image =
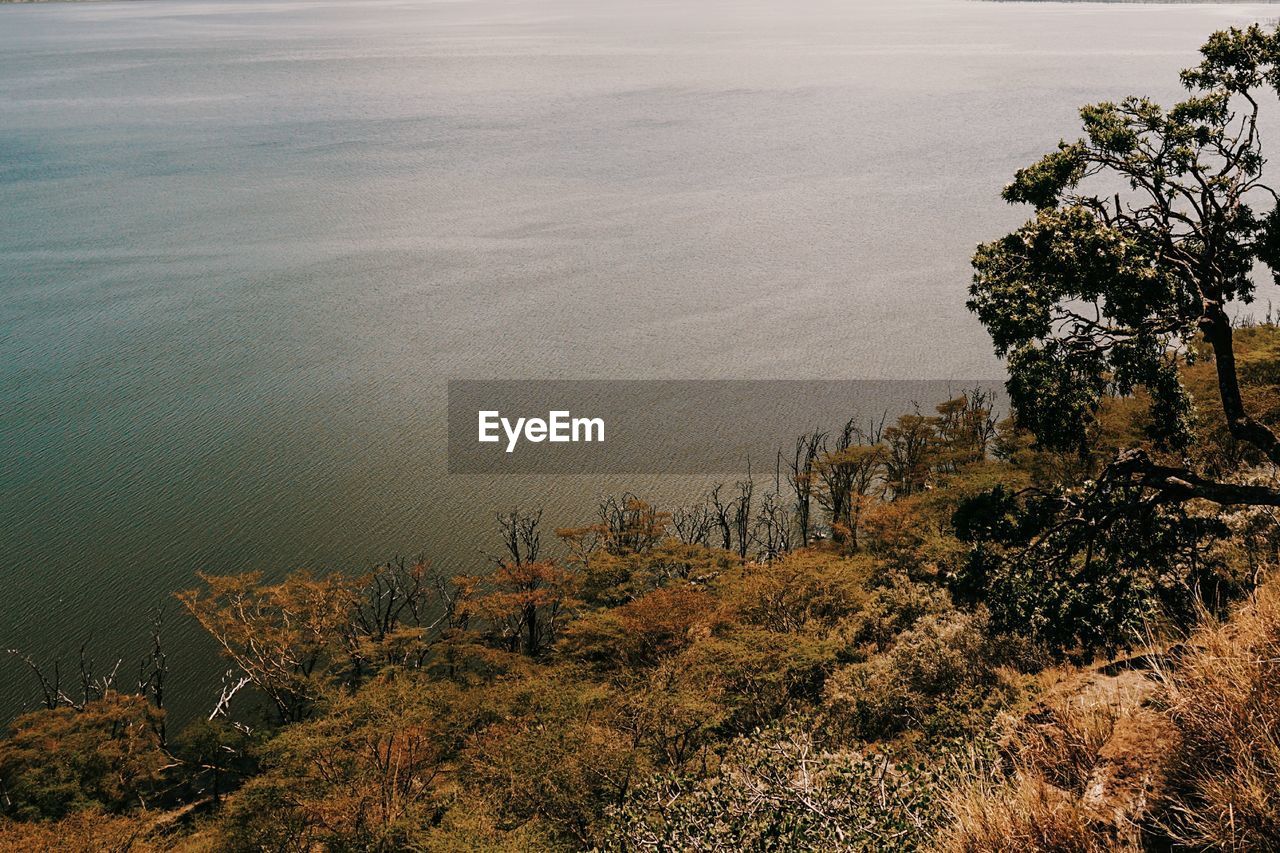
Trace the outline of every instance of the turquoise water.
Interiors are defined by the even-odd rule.
[[[142,652],[147,610],[193,581],[194,572],[363,565],[401,553],[425,552],[452,571],[482,567],[493,510],[517,503],[546,505],[551,527],[581,521],[598,492],[629,485],[671,499],[692,488],[682,480],[447,477],[443,460],[443,382],[450,377],[673,378],[939,378],[999,375],[984,333],[963,307],[971,247],[1020,221],[996,196],[1012,171],[1073,130],[1076,105],[1133,91],[1176,97],[1175,75],[1210,29],[1270,16],[1266,6],[1100,6],[920,0],[621,2],[617,0],[474,0],[470,2],[151,1],[0,6],[0,646],[21,646],[45,660],[89,640],[101,660]],[[183,713],[207,704],[217,668],[169,601],[174,690]],[[0,663],[0,716],[34,697],[20,666]]]

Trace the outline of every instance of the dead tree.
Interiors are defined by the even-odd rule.
[[[809,544],[811,529],[811,499],[815,483],[815,463],[825,446],[826,434],[817,430],[797,437],[792,460],[790,462],[791,484],[795,497],[795,515],[801,548]]]

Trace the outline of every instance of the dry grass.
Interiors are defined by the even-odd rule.
[[[1106,811],[1090,808],[1084,788],[1093,786],[1101,756],[1108,755],[1113,772],[1119,758],[1159,776],[1144,821],[1147,848],[1280,853],[1280,583],[1267,584],[1224,625],[1207,620],[1187,642],[1179,659],[1156,666],[1154,704],[1138,710],[1148,692],[1127,690],[1120,680],[1092,679],[1053,693],[1022,719],[1006,740],[1006,767],[995,768],[975,762],[948,798],[954,820],[938,846],[949,853],[984,853],[1046,851],[1116,851],[1144,849],[1138,827],[1107,820]],[[1152,718],[1172,734],[1166,738],[1148,736]]]
[[[1011,777],[994,767],[974,762],[964,775],[966,781],[949,792],[946,799],[954,821],[937,846],[948,853],[1028,853],[1096,853],[1138,850],[1135,831],[1121,841],[1097,826],[1094,814],[1082,804],[1080,796],[1098,760],[1099,749],[1109,740],[1119,718],[1137,702],[1088,682],[1080,690],[1054,692],[1013,728],[1004,742],[1004,752],[1014,771]]]
[[[941,838],[938,848],[946,853],[1027,853],[1032,850],[1047,853],[1109,853],[1139,849],[1131,843],[1117,842],[1096,831],[1077,798],[1050,784],[1038,775],[1019,773],[1011,780],[1000,780],[990,777],[974,776],[968,784],[949,793],[949,805],[955,820]]]
[[[1273,582],[1261,588],[1253,600],[1224,625],[1208,625],[1196,634],[1190,650],[1177,667],[1160,671],[1169,714],[1180,731],[1183,743],[1174,778],[1176,793],[1163,822],[1172,839],[1191,847],[1235,851],[1280,851],[1280,586]]]
[[[1011,733],[1006,745],[1014,764],[1022,773],[1038,776],[1054,786],[1067,791],[1077,792],[1081,790],[1097,762],[1098,752],[1110,737],[1120,716],[1128,710],[1128,706],[1105,700],[1096,695],[1084,693],[1076,695],[1059,695],[1050,699]]]
[[[26,853],[163,853],[213,853],[227,848],[216,832],[210,831],[207,822],[195,821],[195,830],[185,834],[173,833],[175,823],[190,818],[191,807],[184,807],[171,811],[145,811],[128,815],[105,814],[94,808],[73,812],[57,821],[15,822],[0,818],[0,851],[22,851]]]

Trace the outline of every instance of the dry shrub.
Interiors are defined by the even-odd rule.
[[[1096,684],[1066,700],[1048,700],[1019,723],[1005,743],[1007,761],[1003,769],[992,762],[969,769],[947,798],[954,822],[939,843],[946,851],[1107,851],[1140,849],[1136,826],[1108,826],[1103,813],[1089,806],[1083,791],[1121,720],[1142,714],[1163,716],[1177,731],[1171,740],[1144,740],[1136,757],[1153,768],[1164,763],[1169,768],[1144,828],[1154,849],[1186,849],[1273,853],[1280,850],[1280,636],[1280,583],[1264,585],[1225,625],[1209,621],[1191,638],[1179,660],[1158,668],[1158,709],[1136,710],[1144,691],[1124,690],[1122,678]]]
[[[987,639],[985,615],[952,612],[939,615],[929,614],[916,620],[913,627],[900,633],[889,649],[865,661],[838,668],[826,682],[823,702],[824,724],[839,737],[879,738],[892,736],[904,730],[917,730],[933,736],[952,736],[986,726],[998,710],[1012,702],[1021,687],[1018,673],[998,666]]]
[[[1198,633],[1179,666],[1162,672],[1172,718],[1182,733],[1183,745],[1175,771],[1176,799],[1169,810],[1166,828],[1174,839],[1191,847],[1238,851],[1280,851],[1280,704],[1280,586],[1274,583],[1261,587],[1253,599],[1225,625],[1210,625]]]
[[[117,853],[149,853],[172,848],[154,838],[148,817],[107,815],[93,808],[72,813],[58,821],[13,822],[0,820],[0,850],[25,851],[32,853],[97,853],[102,850]]]
[[[1018,774],[1010,781],[993,774],[979,772],[971,775],[967,783],[951,791],[947,800],[954,821],[941,838],[937,848],[948,853],[1027,853],[1032,850],[1047,853],[1102,853],[1137,850],[1135,845],[1115,841],[1097,832],[1078,800],[1035,774]]]

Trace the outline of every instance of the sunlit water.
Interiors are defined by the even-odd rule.
[[[936,378],[999,376],[986,335],[963,307],[971,247],[1021,221],[996,195],[1013,170],[1073,131],[1076,105],[1135,92],[1176,97],[1176,73],[1211,29],[1272,16],[1266,6],[992,4],[962,0],[631,0],[147,2],[0,6],[0,646],[19,646],[46,660],[89,639],[100,660],[142,652],[148,608],[169,601],[171,659],[180,714],[208,704],[217,668],[168,595],[192,583],[195,571],[362,566],[396,554],[425,552],[452,572],[482,568],[494,509],[516,503],[545,505],[550,527],[581,521],[598,493],[631,485],[669,500],[690,490],[688,481],[446,477],[442,460],[444,379],[451,377]],[[19,665],[0,665],[0,717],[35,695]]]

